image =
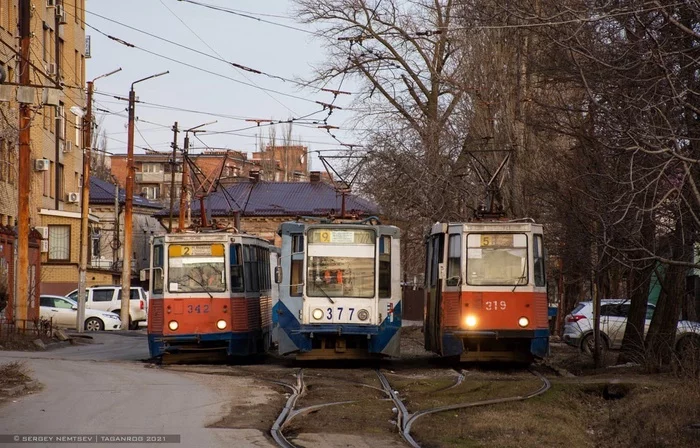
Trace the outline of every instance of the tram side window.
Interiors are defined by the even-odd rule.
[[[460,272],[461,264],[461,234],[454,234],[449,236],[448,245],[448,254],[447,277],[447,286],[459,286],[461,278]]]
[[[378,281],[379,293],[380,298],[391,298],[391,236],[382,236],[379,240],[379,277]]]
[[[153,287],[152,294],[162,294],[164,282],[163,281],[163,245],[158,245],[153,248],[153,269],[150,271],[153,276]]]
[[[434,287],[437,286],[439,264],[442,260],[443,254],[443,243],[444,239],[443,234],[439,234],[434,236],[432,242],[432,258],[431,273],[430,275],[431,279],[430,286]]]
[[[534,274],[535,286],[546,286],[545,268],[544,255],[543,240],[542,235],[536,234],[534,237]]]
[[[246,291],[251,292],[257,292],[260,290],[259,283],[258,261],[256,247],[252,246],[246,246],[244,251],[245,257],[244,261],[245,267],[245,279]]]
[[[231,288],[232,292],[244,292],[244,285],[243,264],[241,250],[241,245],[237,244],[231,246],[230,255]]]
[[[258,263],[257,265],[258,269],[259,287],[260,290],[270,290],[269,265],[269,252],[267,249],[260,247],[256,247]]]
[[[303,290],[303,262],[304,240],[304,234],[291,234],[292,242],[292,249],[289,288],[289,293],[290,297],[297,297],[302,296]]]

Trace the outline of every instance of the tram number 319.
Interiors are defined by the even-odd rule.
[[[501,311],[506,310],[507,306],[507,302],[503,300],[499,301],[495,300],[491,301],[484,301],[484,309],[488,311]]]

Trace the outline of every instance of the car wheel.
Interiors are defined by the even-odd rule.
[[[104,324],[100,319],[93,317],[91,317],[85,321],[85,330],[88,331],[100,331],[104,330]]]
[[[593,333],[590,333],[584,337],[581,342],[581,351],[587,355],[592,356],[595,350],[595,339]],[[600,347],[603,354],[608,350],[608,346],[606,338],[601,334],[600,339],[601,345]]]
[[[131,318],[129,318],[129,329],[132,330],[138,330],[139,326],[139,322],[133,322]]]

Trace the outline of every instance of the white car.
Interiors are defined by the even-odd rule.
[[[603,350],[620,348],[622,343],[627,324],[627,317],[630,306],[629,300],[621,299],[605,299],[601,301],[600,328]],[[581,302],[566,316],[563,335],[563,342],[578,348],[584,353],[591,354],[594,349],[593,320],[593,301]],[[700,322],[679,320],[677,329],[675,350],[680,350],[686,343],[692,343],[700,346]],[[648,331],[655,308],[654,304],[648,303],[644,329],[644,335]]]
[[[77,316],[77,302],[69,298],[63,296],[47,295],[40,295],[40,319],[51,320],[53,327],[76,329]],[[119,316],[113,313],[89,309],[85,309],[85,323],[84,327],[86,331],[119,330],[121,326],[121,321]]]
[[[121,295],[122,287],[119,285],[104,285],[102,286],[93,286],[86,288],[86,307],[90,309],[116,313],[120,315],[121,311]],[[139,323],[147,321],[147,309],[148,299],[146,291],[142,288],[132,286],[130,290],[129,325],[129,329],[134,330],[138,329]],[[71,299],[77,301],[78,297],[78,290],[75,290],[66,295]]]

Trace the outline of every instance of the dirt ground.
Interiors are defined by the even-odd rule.
[[[34,392],[40,389],[40,385],[34,382],[31,377],[31,373],[22,362],[12,362],[0,364],[0,404],[5,401],[14,399],[19,396]]]

